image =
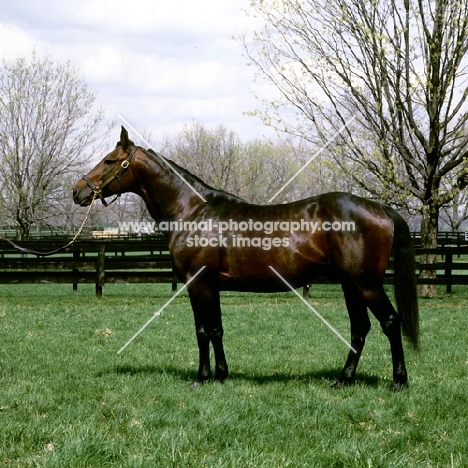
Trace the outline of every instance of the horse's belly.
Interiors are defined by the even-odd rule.
[[[281,292],[288,291],[292,288],[296,289],[305,286],[315,278],[322,276],[328,276],[328,271],[323,265],[301,264],[284,266],[271,262],[260,264],[245,264],[242,268],[232,269],[225,271],[220,271],[219,278],[220,290],[242,291],[249,292]]]
[[[220,290],[225,291],[252,292],[262,293],[275,292],[283,292],[292,290],[284,282],[278,281],[278,278],[268,278],[270,279],[261,278],[253,279],[245,278],[239,279],[229,278],[220,280]]]

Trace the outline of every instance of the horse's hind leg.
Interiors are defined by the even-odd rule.
[[[228,375],[228,367],[225,356],[223,344],[223,336],[224,332],[222,322],[219,291],[215,291],[213,295],[212,309],[211,324],[212,322],[211,343],[212,343],[215,357],[215,380],[222,381],[226,379]]]
[[[349,281],[343,281],[342,286],[350,320],[351,334],[351,346],[346,363],[340,376],[334,387],[339,387],[350,384],[354,381],[356,370],[365,342],[366,337],[371,327],[371,325],[367,311],[367,306],[364,298],[356,286]]]
[[[399,390],[408,382],[407,373],[404,358],[401,329],[401,323],[400,318],[384,290],[383,285],[377,288],[363,291],[368,303],[369,307],[379,322],[385,335],[389,339],[391,351],[393,367],[393,382],[392,389],[395,391]]]

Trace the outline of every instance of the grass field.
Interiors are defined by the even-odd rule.
[[[366,345],[354,386],[338,390],[329,388],[342,368],[347,352],[346,346],[291,293],[275,295],[223,294],[225,345],[231,376],[224,384],[210,383],[194,391],[188,388],[197,371],[197,350],[192,316],[187,297],[183,292],[120,356],[116,353],[171,295],[170,285],[105,286],[103,300],[94,299],[94,286],[83,286],[74,294],[69,285],[0,286],[0,467],[220,467],[406,467],[468,467],[468,381],[467,310],[468,290],[457,286],[453,295],[421,300],[422,353],[418,355],[406,348],[410,387],[395,395],[389,391],[392,371],[387,341],[375,320]],[[342,296],[338,286],[312,286],[311,304],[348,339],[349,326]]]

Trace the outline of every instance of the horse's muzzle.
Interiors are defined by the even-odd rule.
[[[89,190],[87,186],[79,189],[78,184],[73,188],[72,194],[74,203],[81,206],[89,206],[89,205],[92,201],[93,197],[93,193]]]

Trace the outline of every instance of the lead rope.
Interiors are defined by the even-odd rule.
[[[80,227],[75,235],[72,240],[65,245],[58,248],[52,251],[47,251],[45,252],[32,250],[18,245],[9,239],[4,237],[0,236],[0,240],[3,240],[7,242],[15,248],[20,251],[27,254],[32,254],[42,256],[47,256],[52,255],[66,249],[72,245],[77,239],[80,235],[88,219],[94,201],[97,195],[97,191],[94,190],[92,199],[87,211],[84,219]]]

